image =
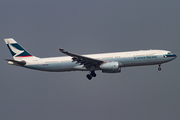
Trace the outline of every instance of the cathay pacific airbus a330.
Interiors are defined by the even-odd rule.
[[[37,70],[55,72],[76,71],[90,71],[88,72],[90,73],[85,76],[91,81],[92,77],[96,77],[96,73],[95,72],[96,70],[100,70],[104,73],[119,73],[121,72],[121,68],[126,67],[138,66],[153,65],[159,65],[158,69],[160,72],[161,68],[161,64],[174,60],[177,56],[169,51],[163,50],[145,50],[135,51],[123,52],[105,53],[97,54],[79,55],[63,50],[65,49],[59,48],[59,51],[69,56],[61,57],[56,57],[42,58],[36,57],[31,54],[21,46],[13,39],[11,38],[6,38],[8,39],[4,39],[13,57],[13,59],[6,59],[10,65],[14,65],[23,67]]]

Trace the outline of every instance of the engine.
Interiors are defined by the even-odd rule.
[[[123,65],[121,63],[117,62],[105,62],[107,63],[103,63],[100,67],[103,73],[117,73],[121,72],[121,67],[123,67]]]

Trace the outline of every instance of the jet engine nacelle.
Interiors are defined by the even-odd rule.
[[[102,63],[104,64],[100,65],[100,67],[103,73],[117,73],[121,72],[121,70],[122,64],[117,62],[105,62],[107,63]]]

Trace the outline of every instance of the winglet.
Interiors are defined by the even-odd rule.
[[[63,48],[59,47],[59,49],[63,54],[65,51]]]

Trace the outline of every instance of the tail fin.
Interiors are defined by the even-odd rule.
[[[17,43],[13,38],[6,38],[8,39],[4,39],[6,44],[7,44],[8,47],[12,55],[15,60],[30,59],[38,58],[36,57],[31,54]]]

